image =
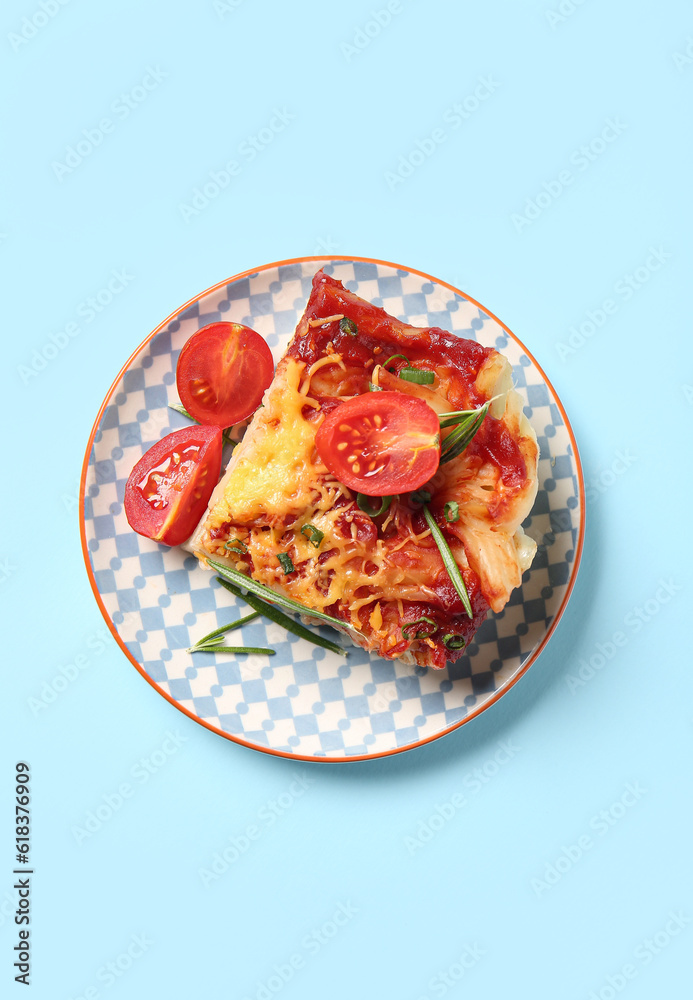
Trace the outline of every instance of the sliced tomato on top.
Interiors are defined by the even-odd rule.
[[[244,325],[225,322],[215,322],[204,327],[191,336],[182,349],[177,364],[176,380],[179,396],[184,407],[199,423],[228,427],[250,415],[258,406],[273,377],[274,367],[272,355],[264,339],[254,331]]]
[[[190,536],[204,513],[211,494],[219,479],[222,454],[222,431],[220,427],[192,426],[180,429],[166,436],[149,449],[134,467],[126,484],[124,500],[125,513],[130,526],[140,534],[171,546],[179,545]]]
[[[372,496],[385,496],[417,489],[430,479],[438,468],[440,457],[440,428],[438,416],[424,400],[401,393],[384,391],[375,393],[365,393],[345,401],[327,415],[316,434],[316,447],[323,462],[338,480],[351,489]]]

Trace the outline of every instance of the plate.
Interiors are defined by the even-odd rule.
[[[576,576],[584,533],[584,483],[575,441],[563,407],[537,362],[505,325],[469,296],[422,272],[373,259],[308,257],[273,263],[215,285],[187,303],[156,328],[125,364],[105,398],[89,438],[81,480],[82,544],[91,585],[106,622],[129,660],[155,689],[188,716],[227,739],[270,754],[305,760],[360,760],[397,753],[436,739],[465,723],[499,699],[531,665],[545,645],[565,607]],[[195,330],[213,321],[224,320],[246,324],[264,336],[277,361],[283,353],[307,301],[313,275],[321,266],[359,295],[414,326],[436,326],[502,351],[513,365],[514,379],[540,443],[539,494],[524,529],[539,543],[536,558],[502,612],[488,616],[463,658],[441,671],[384,660],[354,647],[346,658],[314,646],[262,618],[243,628],[239,644],[276,648],[276,657],[192,655],[185,651],[197,638],[247,612],[188,552],[159,545],[131,531],[123,510],[124,485],[134,464],[157,439],[188,422],[167,405],[176,401],[175,372],[179,350]]]

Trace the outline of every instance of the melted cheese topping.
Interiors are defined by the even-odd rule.
[[[305,419],[302,412],[305,405],[317,407],[317,403],[299,392],[299,383],[303,365],[289,358],[284,370],[284,379],[275,378],[263,406],[241,444],[237,447],[227,474],[223,481],[223,495],[213,512],[213,521],[218,525],[225,521],[244,522],[264,514],[282,515],[301,512],[309,503],[319,474],[326,470],[317,457],[313,458],[316,426]]]
[[[306,370],[305,363],[287,355],[279,364],[274,380],[210,502],[208,513],[193,537],[191,546],[203,560],[206,554],[225,559],[264,584],[301,602],[308,613],[341,602],[355,627],[364,630],[363,646],[382,649],[397,644],[383,613],[388,607],[402,610],[402,601],[436,602],[435,582],[443,565],[429,529],[417,535],[410,531],[403,536],[359,538],[358,519],[364,516],[354,508],[352,492],[334,479],[320,460],[313,442],[322,418],[319,403],[310,396],[312,375],[329,370],[336,392],[344,365],[341,356],[331,351]],[[507,394],[493,406],[522,450],[528,477],[521,491],[506,491],[496,466],[463,453],[459,459],[441,466],[432,483],[438,501],[456,500],[461,508],[459,521],[449,525],[457,540],[450,547],[461,570],[474,570],[488,604],[495,610],[502,609],[534,555],[534,546],[519,526],[531,507],[536,491],[537,441],[522,411],[521,398],[510,387],[510,365],[495,352],[479,372],[476,385],[487,399],[499,391]],[[421,396],[440,413],[449,408],[444,392],[400,380],[380,367],[372,375],[382,386]],[[300,530],[308,523],[324,534],[318,548]],[[247,546],[247,555],[225,549],[226,540],[238,538]],[[286,575],[278,559],[278,552],[289,555],[297,572]],[[381,531],[398,515],[395,501]]]

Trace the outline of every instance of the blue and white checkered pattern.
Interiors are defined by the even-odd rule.
[[[95,437],[86,480],[84,512],[88,547],[98,591],[125,647],[159,688],[196,717],[227,735],[262,749],[310,757],[334,758],[381,754],[434,737],[477,711],[512,680],[549,631],[574,573],[580,518],[578,467],[555,397],[521,346],[477,306],[443,286],[412,273],[385,265],[343,260],[325,260],[325,269],[361,296],[416,326],[438,326],[502,351],[513,364],[515,382],[540,443],[539,494],[525,529],[540,545],[533,565],[503,611],[487,618],[464,657],[441,672],[379,659],[351,646],[347,660],[287,633],[270,621],[256,620],[234,635],[234,644],[274,647],[275,657],[190,654],[185,649],[207,632],[248,612],[243,602],[236,602],[190,554],[161,546],[132,532],[123,513],[124,488],[130,471],[143,452],[163,436],[187,422],[167,405],[176,402],[175,373],[178,353],[194,330],[220,318],[249,325],[267,339],[276,360],[282,355],[305,305],[319,260],[273,266],[202,296],[141,349],[109,397]]]

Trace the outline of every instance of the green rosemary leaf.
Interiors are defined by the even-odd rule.
[[[478,411],[474,410],[470,410],[452,411],[440,414],[439,415],[439,420],[441,429],[458,424],[468,418],[473,416]]]
[[[177,412],[186,418],[196,423],[195,418],[180,404],[172,403],[168,404],[170,408]]]
[[[243,599],[253,608],[293,633],[314,643],[345,655],[346,651],[335,643],[311,632],[267,602],[279,604],[296,614],[305,614],[318,619],[338,628],[355,631],[352,627],[322,612],[307,608],[290,598],[276,592],[249,577],[214,560],[209,560],[209,564],[219,573],[219,582],[234,595]],[[245,594],[238,588],[243,588],[250,592]]]
[[[438,415],[441,428],[456,425],[479,413],[484,407],[489,407],[498,399],[508,393],[499,393],[487,400],[483,406],[475,409],[444,412]]]
[[[283,607],[294,613],[308,615],[341,629],[353,627],[320,611],[308,608],[296,601],[277,592],[246,575],[214,559],[208,559],[208,564],[224,579],[257,595],[265,600]]]
[[[459,456],[469,444],[482,425],[489,408],[488,402],[477,412],[477,416],[473,420],[462,423],[451,432],[443,443],[441,452],[440,465]]]
[[[193,653],[218,653],[241,654],[253,654],[276,655],[276,650],[268,648],[239,646],[241,647],[228,646],[221,644],[208,644],[208,645],[192,647],[186,651]]]
[[[427,522],[440,553],[444,565],[469,617],[474,618],[469,597],[463,577],[446,540],[427,506],[423,506],[423,511]]]
[[[181,404],[171,403],[168,407],[195,423],[199,423]],[[222,431],[222,436],[225,442],[235,447],[237,443],[225,430]]]
[[[192,648],[205,645],[230,631],[240,628],[251,621],[257,619],[261,614],[257,611],[246,616],[233,621],[209,633],[196,642]]]

